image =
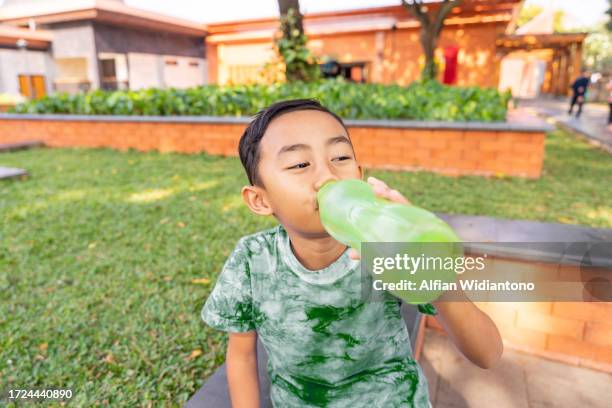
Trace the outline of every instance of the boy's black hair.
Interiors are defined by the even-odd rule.
[[[258,112],[241,137],[238,149],[240,158],[248,178],[251,185],[263,185],[257,171],[260,157],[259,145],[268,127],[272,120],[286,113],[303,110],[315,110],[327,113],[331,115],[348,131],[343,121],[339,116],[320,104],[316,99],[294,99],[277,102]]]

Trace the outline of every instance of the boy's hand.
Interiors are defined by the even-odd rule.
[[[380,180],[376,178],[369,176],[367,182],[372,186],[374,191],[378,197],[384,198],[389,200],[393,202],[404,204],[411,204],[403,195],[396,190],[390,188],[387,184]],[[351,248],[349,251],[349,256],[351,259],[358,260],[360,259],[359,253],[355,249]]]

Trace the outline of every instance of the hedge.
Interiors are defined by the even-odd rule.
[[[226,86],[208,85],[185,89],[151,89],[119,91],[105,91],[99,90],[73,95],[57,94],[17,105],[10,111],[17,113],[78,114],[99,115],[153,115],[157,116],[178,115],[234,116],[249,116],[276,101],[295,98],[316,98],[324,105],[346,119],[401,119],[455,121],[505,121],[510,92],[501,93],[495,89],[446,86],[434,81],[413,83],[408,86],[354,83],[341,80],[324,80],[312,83],[255,84]]]

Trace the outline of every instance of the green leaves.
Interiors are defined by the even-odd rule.
[[[319,100],[322,104],[346,119],[397,119],[459,121],[505,121],[510,92],[501,93],[494,89],[446,86],[435,81],[415,82],[408,86],[352,83],[341,79],[310,82],[302,82],[224,86],[214,85],[201,86],[188,89],[149,89],[133,91],[104,91],[98,90],[78,95],[57,94],[17,105],[12,111],[18,113],[40,113],[110,115],[145,115],[166,116],[175,115],[250,116],[269,105],[280,100],[299,98],[314,98]],[[302,58],[302,56],[289,53],[288,58]]]

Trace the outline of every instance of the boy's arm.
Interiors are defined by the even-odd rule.
[[[462,293],[463,301],[444,302],[444,294],[437,300],[432,302],[438,312],[436,317],[458,349],[472,362],[478,366],[485,369],[491,368],[501,357],[503,350],[503,345],[500,334],[494,322],[483,312],[479,309]]]
[[[231,403],[233,408],[259,408],[259,383],[258,376],[256,346],[257,334],[255,330],[247,332],[239,333],[229,333],[229,338],[226,355],[227,377]]]
[[[503,343],[499,332],[494,322],[483,312],[479,309],[461,292],[461,300],[446,303],[444,294],[432,303],[436,308],[438,312],[437,318],[457,347],[470,361],[482,368],[490,368],[499,360],[503,352]],[[368,182],[373,186],[375,193],[379,196],[395,202],[407,204],[410,202],[396,190],[392,189],[383,182],[373,177],[369,177]],[[351,250],[351,257],[358,260],[359,256],[355,250]]]

